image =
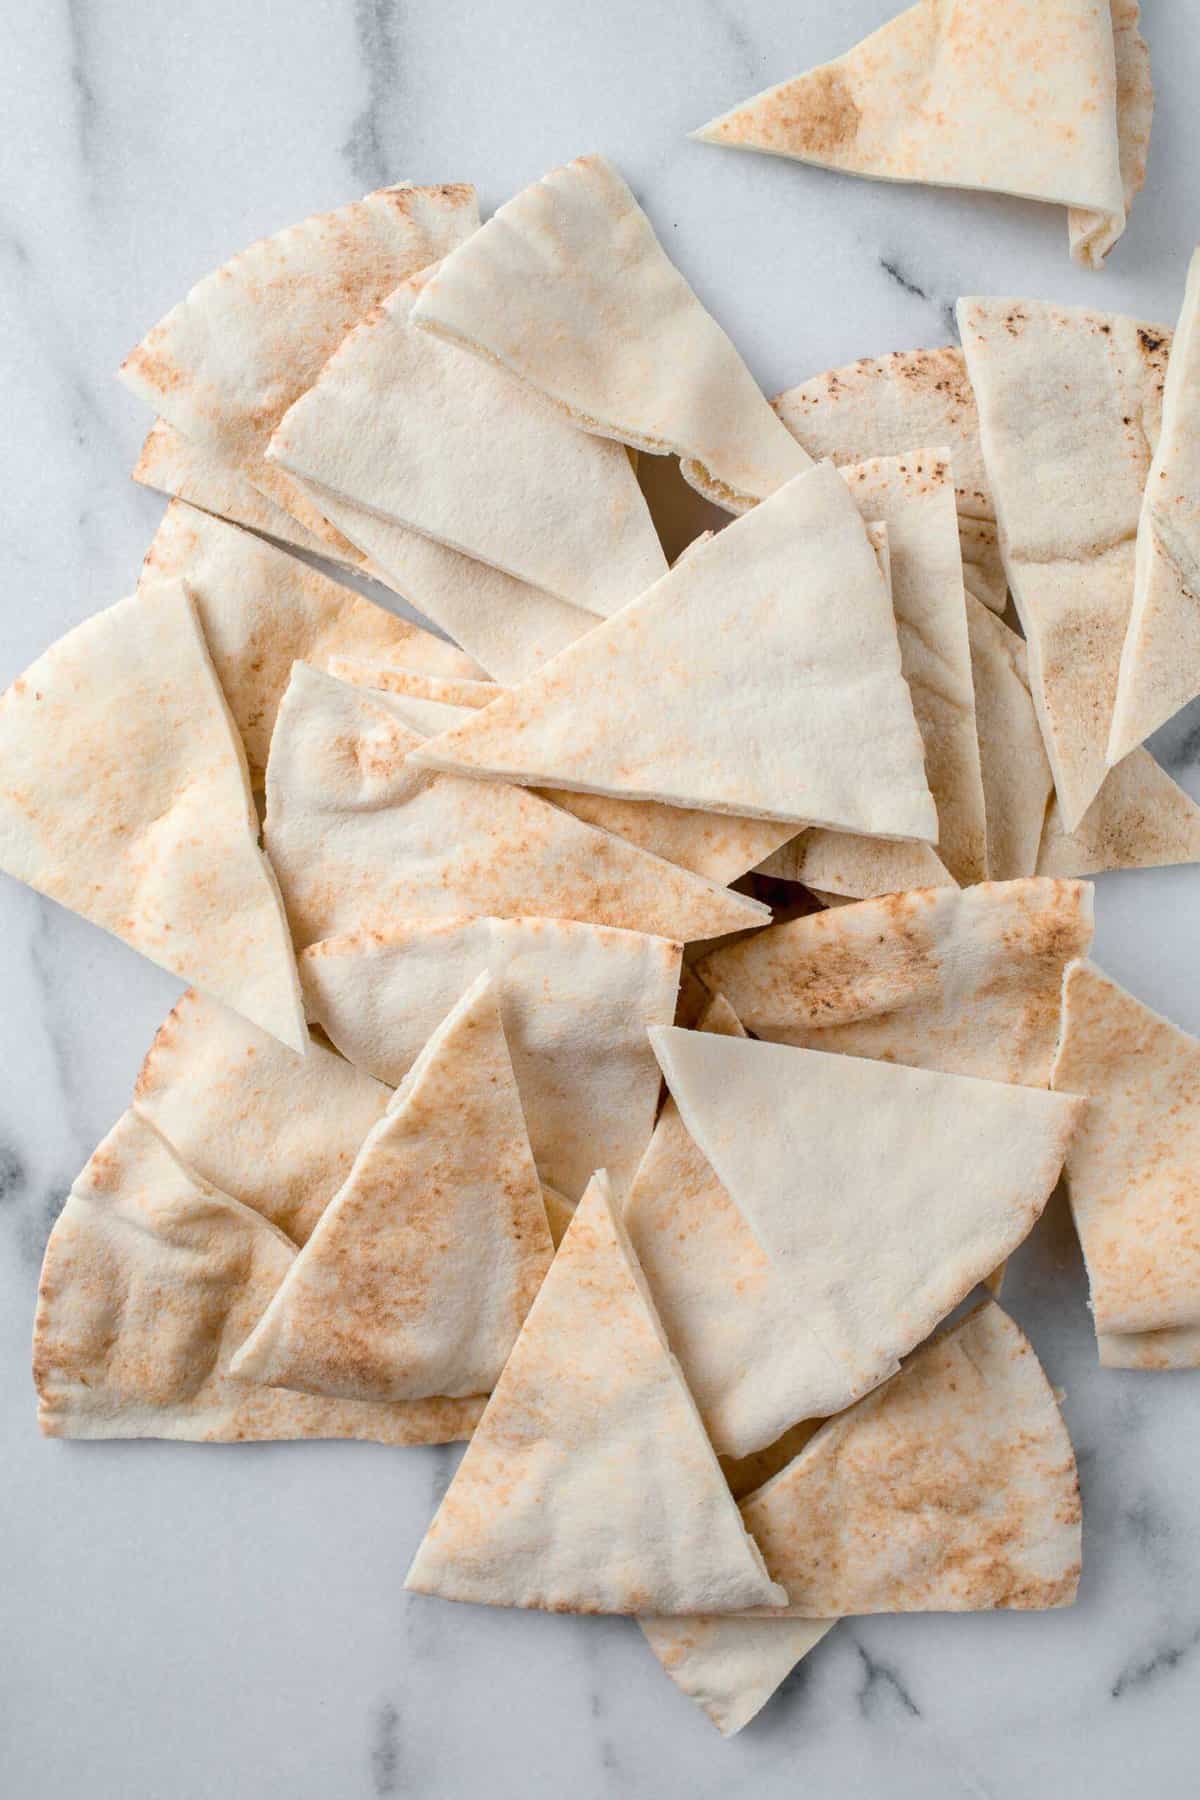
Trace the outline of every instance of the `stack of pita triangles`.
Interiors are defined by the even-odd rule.
[[[231,1367],[231,1373],[266,1385],[354,1400],[389,1401],[490,1392],[552,1258],[552,1243],[493,984],[486,972],[478,977],[435,1032],[360,1149],[353,1166]]]
[[[409,1571],[408,1588],[454,1600],[561,1611],[681,1614],[735,1611],[783,1602],[742,1522],[679,1368],[674,1362],[602,1173],[587,1189],[453,1481]]]
[[[887,591],[859,512],[836,471],[828,464],[812,469],[686,557],[652,589],[511,692],[419,751],[412,760],[422,766],[508,780],[931,842],[938,826]]]
[[[919,0],[842,56],[758,95],[695,133],[702,141],[774,154],[878,179],[1003,192],[1069,207],[1071,251],[1076,260],[1097,268],[1125,228],[1127,208],[1143,183],[1152,104],[1148,53],[1137,29],[1137,0],[1086,0]]]

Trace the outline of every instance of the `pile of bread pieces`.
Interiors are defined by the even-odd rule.
[[[261,241],[200,282],[127,357],[121,378],[157,415],[135,474],[172,496],[135,591],[56,642],[0,700],[0,865],[191,983],[151,1044],[130,1105],[73,1186],[46,1250],[33,1347],[42,1431],[63,1438],[470,1440],[407,1578],[416,1592],[493,1605],[634,1615],[666,1671],[727,1733],[739,1729],[842,1615],[1069,1605],[1080,1577],[1080,1504],[1073,1446],[1035,1350],[994,1296],[1065,1169],[1104,1366],[1148,1371],[1200,1366],[1200,1046],[1090,964],[1094,872],[1200,860],[1200,810],[1141,745],[1200,689],[1200,265],[1193,265],[1178,329],[1020,298],[960,301],[961,347],[899,353],[818,375],[769,404],[609,163],[589,155],[544,177],[481,224],[471,187],[395,185]],[[733,520],[667,561],[646,494],[665,459]],[[442,629],[429,632],[317,567],[317,557],[385,585]]]

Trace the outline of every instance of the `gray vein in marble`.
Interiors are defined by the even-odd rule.
[[[399,100],[400,66],[398,39],[399,0],[355,0],[355,27],[367,90],[366,102],[355,118],[342,149],[355,175],[368,189],[381,186],[391,178],[387,149],[388,121]]]
[[[941,300],[918,281],[896,254],[882,255],[878,257],[878,266],[899,289],[909,296],[936,307],[942,326],[952,341],[958,343],[959,337],[953,300]]]
[[[1196,1627],[1176,1642],[1165,1645],[1145,1658],[1129,1662],[1111,1685],[1110,1693],[1112,1698],[1119,1699],[1164,1675],[1174,1672],[1190,1657],[1200,1643],[1200,1627]]]
[[[626,1774],[612,1734],[606,1723],[609,1711],[608,1702],[600,1676],[599,1663],[605,1633],[611,1626],[611,1621],[594,1618],[587,1620],[581,1643],[582,1656],[587,1668],[589,1715],[595,1726],[595,1749],[605,1782],[618,1794],[625,1795],[629,1790]]]
[[[370,1763],[373,1794],[382,1798],[401,1793],[401,1747],[399,1710],[392,1700],[382,1700],[372,1710]]]
[[[0,1144],[0,1204],[10,1200],[26,1185],[27,1173],[19,1153],[8,1144]]]
[[[94,176],[96,153],[100,145],[100,108],[92,76],[90,0],[65,0],[70,51],[69,74],[74,105],[77,136],[81,163],[90,178]]]
[[[70,1191],[66,1187],[56,1186],[45,1191],[27,1206],[23,1207],[18,1218],[16,1238],[18,1251],[24,1263],[31,1268],[40,1268],[50,1235]]]
[[[854,1646],[861,1663],[861,1679],[856,1692],[856,1701],[862,1717],[868,1721],[875,1719],[886,1708],[893,1711],[898,1706],[902,1712],[915,1719],[922,1719],[921,1710],[894,1666],[874,1657],[860,1640],[854,1638]]]
[[[721,29],[729,45],[737,54],[738,59],[748,81],[755,79],[763,59],[762,54],[757,48],[748,24],[727,5],[718,0],[709,0],[708,10]],[[738,104],[737,100],[731,100],[730,105]]]
[[[929,295],[901,266],[897,260],[882,255],[878,260],[881,268],[904,292],[923,301],[928,301]]]

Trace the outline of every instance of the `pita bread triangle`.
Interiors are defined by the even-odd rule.
[[[344,554],[301,524],[256,487],[231,464],[226,464],[208,448],[194,445],[165,420],[158,419],[148,433],[132,473],[134,481],[245,528],[266,535],[282,544],[361,568],[364,558],[349,545]]]
[[[1168,362],[1161,433],[1146,485],[1138,527],[1133,608],[1122,652],[1107,758],[1110,765],[1116,764],[1200,693],[1200,484],[1200,250],[1191,260],[1183,306]]]
[[[272,463],[337,496],[487,563],[564,601],[604,617],[662,575],[666,562],[629,458],[621,447],[576,430],[560,411],[502,369],[414,328],[410,318],[423,281],[419,276],[401,284],[347,337],[308,392],[293,405],[274,432],[268,454]]]
[[[840,468],[878,457],[905,456],[917,445],[947,445],[955,482],[964,583],[991,611],[1004,612],[1008,589],[997,544],[995,510],[980,445],[978,410],[960,347],[946,346],[869,358],[822,373],[774,398],[771,405],[790,432],[814,459],[831,458]]]
[[[426,284],[414,313],[414,323],[507,369],[567,413],[578,427],[653,454],[675,453],[687,482],[726,510],[739,511],[776,490],[810,463],[806,455],[780,426],[735,347],[664,252],[649,221],[615,167],[594,153],[554,170],[503,205],[476,235],[471,254],[449,256]]]
[[[1088,875],[1110,870],[1170,866],[1200,861],[1200,807],[1159,765],[1143,747],[1132,752],[1108,774],[1099,793],[1073,834],[1064,832],[1061,807],[1056,799],[1052,800],[1046,816],[1038,858],[1038,873]]]
[[[1097,1334],[1104,1342],[1124,1334],[1188,1333],[1194,1345],[1200,1324],[1200,1177],[1200,1042],[1152,1011],[1087,962],[1075,962],[1067,971],[1063,992],[1063,1033],[1052,1077],[1055,1089],[1089,1095],[1090,1103],[1079,1132],[1067,1155],[1066,1177],[1071,1206],[1086,1262]]]
[[[365,656],[337,654],[330,657],[327,671],[336,678],[352,685],[400,696],[435,702],[445,707],[478,710],[500,696],[503,690],[500,684],[471,676],[427,673],[416,667],[398,667],[386,662],[378,662]]]
[[[1116,114],[1119,162],[1126,219],[1145,182],[1154,106],[1149,47],[1140,32],[1140,0],[1110,0],[1116,74]],[[1122,233],[1124,220],[1094,209],[1072,208],[1067,217],[1072,258],[1093,267],[1098,266]]]
[[[1125,205],[1117,127],[1117,86],[1111,16],[1107,0],[1010,0],[998,9],[992,0],[919,0],[839,58],[761,93],[693,134],[703,142],[777,155],[876,179],[1002,192],[1102,214],[1105,230],[1072,238],[1072,251],[1081,262],[1097,267],[1125,226]]]
[[[352,1169],[230,1368],[233,1374],[271,1386],[358,1400],[390,1401],[490,1393],[554,1254],[494,987],[487,972],[478,976],[429,1041],[359,1151]]]
[[[768,1567],[789,1593],[789,1613],[812,1618],[892,1612],[1042,1610],[1073,1603],[1081,1569],[1081,1513],[1075,1456],[1055,1396],[1027,1337],[994,1301],[987,1301],[917,1351],[897,1375],[846,1413],[825,1423],[789,1466],[741,1504],[743,1517],[762,1549]]]
[[[1067,831],[1075,831],[1105,779],[1108,740],[1121,656],[1133,599],[1136,530],[1160,419],[1168,333],[1126,317],[1023,300],[962,299],[957,307],[967,365],[979,403],[984,453],[995,499],[1008,581],[1027,641],[1031,687]]]
[[[478,916],[574,918],[686,941],[743,929],[764,919],[765,907],[644,852],[515,787],[434,774],[416,765],[412,754],[424,741],[388,707],[400,700],[349,686],[298,663],[279,711],[267,772],[265,836],[298,946],[360,930],[387,929],[395,919]]]
[[[593,1613],[728,1611],[781,1602],[741,1521],[678,1367],[671,1354],[602,1173],[589,1184],[468,1449],[408,1573],[407,1588],[459,1601]]]
[[[770,1041],[1033,1087],[1048,1087],[1058,1034],[1063,970],[1072,959],[1087,954],[1093,936],[1093,894],[1090,884],[1071,880],[1030,879],[977,885],[964,890],[937,888],[879,898],[779,924],[717,950],[693,966],[710,991],[722,993],[751,1032]]]
[[[807,1334],[808,1379],[791,1389],[796,1417],[823,1416],[841,1409],[876,1386],[921,1339],[1019,1244],[1035,1223],[1054,1187],[1082,1103],[1034,1089],[776,1044],[670,1029],[652,1028],[651,1041],[686,1126],[792,1293]]]
[[[503,698],[419,751],[418,764],[527,783],[644,799],[700,809],[933,842],[937,824],[887,590],[857,508],[831,464],[814,468],[687,556],[652,589]],[[654,670],[653,694],[645,686],[646,669]]]
[[[354,1438],[391,1444],[437,1443],[468,1437],[483,1408],[479,1400],[428,1399],[401,1405],[334,1400],[267,1388],[232,1376],[230,1361],[294,1262],[296,1249],[269,1220],[215,1189],[186,1167],[151,1124],[132,1110],[123,1115],[76,1181],[50,1237],[42,1272],[34,1334],[33,1361],[41,1430],[48,1436],[79,1438],[161,1438],[213,1442],[317,1438]]]
[[[454,646],[332,580],[295,557],[237,527],[179,502],[170,504],[145,559],[139,587],[177,578],[185,582],[196,609],[216,673],[243,741],[253,784],[261,786],[277,708],[295,659],[326,667],[336,653],[378,658],[384,667],[396,660],[444,678],[478,675],[478,666]]]
[[[379,190],[337,211],[315,216],[258,242],[200,281],[144,338],[120,367],[120,380],[191,442],[238,471],[327,546],[327,552],[354,562],[354,550],[285,472],[264,459],[268,440],[290,405],[309,388],[347,334],[405,278],[441,257],[479,225],[475,189],[462,185],[419,187],[405,183]]]
[[[736,1734],[755,1718],[794,1668],[833,1628],[836,1620],[773,1619],[766,1617],[749,1619],[708,1615],[689,1618],[641,1618],[638,1622],[654,1655],[680,1691],[702,1708],[725,1738]]]
[[[0,698],[0,868],[117,936],[154,962],[211,993],[297,1051],[307,1046],[295,961],[273,872],[261,850],[244,756],[190,600],[181,582],[157,584],[89,618],[46,651]]]

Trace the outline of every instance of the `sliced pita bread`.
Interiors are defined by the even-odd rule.
[[[181,582],[157,584],[93,616],[58,641],[17,679],[0,700],[0,868],[116,935],[153,961],[224,1001],[297,1051],[307,1045],[294,958],[274,876],[257,842],[257,825],[244,754],[218,684],[193,605]]]
[[[687,1388],[669,1349],[602,1173],[585,1193],[464,1458],[408,1573],[407,1588],[453,1600],[558,1611],[678,1614],[730,1611],[782,1601],[738,1515]]]
[[[140,585],[183,579],[195,605],[217,676],[244,743],[253,784],[261,786],[277,707],[296,659],[327,668],[335,652],[395,661],[447,678],[479,673],[477,665],[454,646],[320,574],[305,563],[243,530],[177,501],[169,506],[145,559]]]
[[[1094,931],[1092,886],[1079,881],[1025,880],[959,890],[940,888],[872,900],[777,925],[700,960],[695,970],[711,991],[723,993],[751,1032],[770,1041],[1035,1087],[1048,1087],[1058,1033],[1063,969],[1072,959],[1087,953]]]
[[[489,1393],[555,1254],[494,989],[487,973],[478,976],[433,1035],[359,1150],[352,1169],[231,1366],[231,1373],[266,1385],[354,1400],[393,1401]]]
[[[412,754],[424,741],[386,706],[393,696],[368,694],[299,663],[280,708],[267,773],[265,835],[298,947],[357,930],[386,929],[398,918],[485,916],[574,918],[688,941],[746,928],[762,919],[766,908],[603,833],[521,789],[432,773],[416,766]]]
[[[996,613],[1005,609],[1007,589],[996,536],[995,509],[980,446],[978,410],[961,349],[949,346],[869,358],[826,372],[776,397],[772,405],[786,427],[814,459],[829,457],[840,467],[884,456],[905,456],[917,445],[947,445],[955,481],[964,585]]]
[[[1116,80],[1116,115],[1119,161],[1126,218],[1145,181],[1154,105],[1149,49],[1139,29],[1139,0],[1110,0]],[[1067,219],[1072,258],[1092,267],[1099,266],[1121,234],[1124,221],[1102,212],[1072,208]]]
[[[357,655],[335,655],[328,658],[327,669],[331,675],[352,685],[412,698],[436,702],[443,706],[479,710],[501,695],[503,688],[496,683],[463,675],[428,674],[417,668],[396,666]]]
[[[803,832],[759,865],[755,872],[780,880],[801,883],[825,902],[837,904],[930,886],[958,887],[937,854],[928,844],[902,843],[819,829]]]
[[[1038,859],[1039,875],[1088,875],[1114,869],[1170,866],[1200,861],[1200,808],[1182,788],[1172,780],[1145,749],[1137,749],[1110,771],[1097,797],[1073,834],[1064,832],[1061,806],[1053,799],[1046,817]]]
[[[999,11],[992,0],[919,0],[837,59],[766,90],[692,134],[703,142],[772,154],[876,179],[1000,192],[1103,214],[1105,230],[1073,236],[1072,250],[1079,260],[1096,267],[1125,226],[1125,204],[1118,142],[1116,73],[1109,0],[1007,0]]]
[[[638,1621],[655,1656],[680,1691],[701,1706],[724,1737],[732,1736],[755,1718],[795,1666],[832,1628],[837,1621],[763,1618],[743,1619],[711,1615],[683,1619],[643,1618]]]
[[[401,1405],[332,1400],[263,1387],[232,1377],[229,1362],[295,1261],[295,1246],[265,1218],[212,1187],[181,1163],[154,1127],[133,1111],[125,1113],[77,1179],[51,1235],[42,1272],[34,1334],[34,1370],[41,1430],[48,1436],[80,1438],[165,1438],[210,1442],[316,1438],[354,1438],[391,1444],[437,1443],[468,1437],[483,1408],[479,1400],[432,1399]]]
[[[1154,1372],[1200,1368],[1200,1329],[1186,1327],[1142,1333],[1110,1334],[1098,1333],[1099,1362],[1101,1367]]]
[[[796,1359],[796,1296],[762,1249],[684,1125],[674,1102],[668,1097],[629,1192],[623,1219],[652,1294],[664,1329],[717,1452],[739,1460],[775,1442],[801,1416],[791,1389],[796,1371],[806,1384],[806,1345],[800,1332],[800,1357]],[[744,1039],[745,1033],[727,1001],[713,999],[699,1024],[700,1031]]]
[[[121,381],[189,440],[241,473],[338,555],[354,560],[353,549],[282,470],[264,460],[271,434],[293,402],[310,387],[344,338],[399,282],[445,254],[479,225],[475,189],[461,185],[422,187],[402,184],[382,189],[334,212],[315,216],[256,243],[202,280],[152,329],[120,367]]]
[[[1120,659],[1133,597],[1135,536],[1154,443],[1158,437],[1168,334],[1125,317],[1028,301],[963,299],[957,308],[967,365],[980,407],[983,449],[996,502],[1006,572],[1028,644],[1031,685],[1067,829],[1074,832],[1102,785]]]
[[[299,1246],[305,1243],[329,1200],[344,1181],[363,1140],[385,1112],[392,1090],[313,1040],[300,1058],[232,1011],[193,989],[186,992],[159,1028],[137,1078],[133,1105],[153,1124],[197,1176],[262,1215]]]
[[[268,453],[271,462],[329,491],[586,610],[607,616],[664,573],[667,565],[629,458],[622,448],[576,430],[560,411],[503,370],[413,327],[411,317],[423,278],[403,283],[348,335],[309,391],[292,406],[275,431]]]
[[[842,1409],[879,1384],[955,1305],[1025,1239],[1055,1186],[1082,1102],[1020,1086],[670,1027],[650,1030],[652,1043],[684,1123],[793,1295],[796,1320],[791,1392],[795,1418],[824,1416]]]
[[[257,488],[231,464],[224,463],[211,449],[192,444],[165,420],[158,419],[148,433],[132,473],[134,481],[236,524],[268,536],[288,546],[360,567],[364,558],[350,546],[344,554],[302,525]]]
[[[1200,250],[1192,257],[1183,305],[1168,361],[1161,433],[1143,497],[1137,537],[1133,607],[1122,652],[1107,760],[1115,765],[1200,693]]]
[[[1090,1104],[1066,1162],[1068,1192],[1087,1267],[1097,1332],[1104,1335],[1200,1329],[1200,1042],[1146,1007],[1087,962],[1075,962],[1065,974],[1062,1038],[1053,1072],[1055,1089],[1090,1096]]]
[[[656,586],[496,703],[423,748],[415,760],[424,766],[722,812],[932,841],[937,824],[887,590],[855,504],[831,464],[813,469],[687,556]],[[647,667],[655,670],[652,696],[644,684]]]
[[[350,1063],[397,1087],[467,979],[487,970],[495,984],[533,1152],[542,1178],[575,1202],[603,1156],[616,1192],[624,1193],[652,1133],[660,1089],[659,1071],[646,1035],[647,1026],[671,1023],[680,971],[680,947],[660,937],[557,919],[476,918],[393,924],[381,932],[327,940],[302,953],[301,974],[308,1013]]]
[[[425,286],[414,320],[427,330],[504,367],[565,411],[577,426],[654,454],[675,453],[687,482],[724,509],[739,512],[787,482],[811,460],[781,428],[734,346],[666,255],[648,220],[615,167],[594,153],[554,170],[501,207],[476,236],[471,256],[449,256]]]
[[[1081,1513],[1075,1456],[1055,1396],[1027,1337],[996,1303],[988,1301],[916,1352],[899,1374],[844,1415],[828,1421],[786,1469],[743,1503],[742,1516],[762,1548],[767,1566],[789,1592],[789,1611],[822,1618],[890,1612],[1042,1610],[1074,1602],[1081,1564]]]
[[[327,516],[365,553],[376,576],[447,633],[497,681],[509,684],[524,678],[595,625],[597,615],[567,603],[391,521],[311,487]]]

